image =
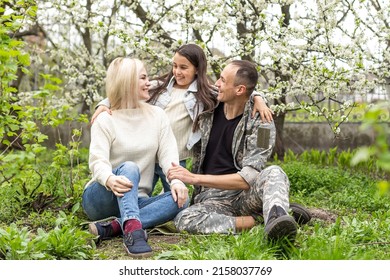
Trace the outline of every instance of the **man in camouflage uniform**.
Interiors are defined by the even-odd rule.
[[[297,225],[293,217],[288,215],[289,203],[289,181],[286,175],[280,167],[274,166],[265,167],[275,142],[275,128],[274,123],[262,123],[258,114],[252,119],[251,114],[253,107],[250,97],[257,83],[258,75],[256,68],[252,63],[242,60],[230,62],[223,70],[220,78],[216,83],[219,103],[214,112],[201,114],[200,121],[201,140],[194,148],[194,156],[193,173],[180,166],[173,166],[168,173],[168,180],[179,179],[186,183],[194,185],[193,204],[179,213],[175,219],[175,225],[179,231],[186,231],[190,233],[234,233],[251,228],[257,224],[257,217],[263,217],[265,222],[265,234],[268,239],[275,240],[287,237],[293,241],[297,231]]]

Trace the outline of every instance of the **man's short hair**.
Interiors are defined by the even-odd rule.
[[[235,78],[234,83],[235,86],[239,85],[243,85],[246,87],[248,95],[252,94],[257,84],[259,75],[258,74],[255,64],[249,61],[245,60],[233,60],[233,61],[228,64],[230,64],[235,66],[238,67]]]

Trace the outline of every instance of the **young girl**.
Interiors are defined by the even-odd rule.
[[[198,129],[198,118],[200,114],[212,111],[215,107],[217,103],[216,95],[217,91],[213,84],[207,77],[207,60],[204,52],[201,47],[194,44],[187,44],[178,48],[174,54],[171,71],[165,75],[163,81],[154,88],[150,90],[151,95],[148,102],[163,109],[167,114],[177,142],[177,146],[179,151],[180,165],[185,167],[187,159],[192,157],[192,146],[200,140],[200,133]],[[272,121],[272,112],[267,106],[261,97],[259,96],[254,98],[255,106],[255,110],[259,112],[263,120],[268,121]],[[158,164],[155,165],[154,186],[160,177],[165,192],[170,190],[169,185],[163,172]],[[99,106],[92,118],[92,123],[97,115],[103,111],[108,111],[109,104],[106,99],[98,104],[106,106]]]
[[[179,180],[171,180],[170,185],[170,191],[154,197],[149,196],[153,187],[154,166],[157,159],[165,174],[172,164],[179,162],[176,140],[169,123],[167,116],[161,108],[145,103],[149,96],[149,89],[150,83],[145,68],[140,60],[127,58],[116,58],[110,65],[107,71],[106,88],[107,97],[111,105],[112,114],[104,112],[96,118],[91,128],[91,136],[89,164],[93,177],[87,184],[82,197],[82,205],[85,212],[91,220],[99,220],[114,216],[118,218],[108,223],[95,222],[89,225],[90,232],[99,236],[100,240],[108,239],[123,234],[125,248],[129,255],[136,257],[150,256],[152,249],[147,243],[147,236],[143,229],[150,228],[173,219],[176,215],[188,205],[188,188]]]

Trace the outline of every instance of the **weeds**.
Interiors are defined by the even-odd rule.
[[[75,213],[78,209],[78,205],[74,205],[73,212],[68,215],[60,211],[57,218],[54,223],[55,225],[47,232],[39,226],[35,233],[26,226],[21,228],[14,223],[9,226],[4,228],[0,228],[0,259],[15,260],[29,260],[52,259],[60,260],[61,259],[92,259],[94,255],[94,251],[95,247],[90,234],[84,230],[80,228],[78,219]]]
[[[289,176],[291,185],[290,192],[291,201],[303,203],[311,209],[322,209],[333,212],[337,218],[335,222],[314,216],[310,223],[300,228],[294,246],[282,246],[278,244],[269,244],[264,240],[263,231],[264,226],[260,225],[249,231],[234,235],[217,235],[197,236],[189,235],[183,236],[177,244],[158,244],[162,250],[153,257],[162,260],[170,259],[191,260],[235,260],[258,259],[271,260],[288,259],[305,260],[390,259],[390,226],[390,203],[387,196],[380,195],[376,187],[376,180],[364,174],[352,171],[337,164],[341,155],[331,151],[329,159],[321,152],[308,155],[303,159],[297,155],[289,154],[286,161],[280,164]],[[0,220],[3,225],[0,229],[0,259],[115,259],[115,256],[107,255],[95,248],[92,238],[82,225],[86,220],[80,208],[81,191],[67,192],[55,185],[63,181],[64,175],[72,164],[63,162],[60,169],[62,173],[52,172],[41,183],[42,187],[59,196],[57,203],[59,205],[68,200],[73,207],[64,209],[56,207],[46,208],[40,212],[34,210],[31,204],[25,204],[25,208],[20,208],[20,202],[11,199],[17,194],[18,188],[0,187]],[[37,170],[51,169],[48,159],[37,165]],[[87,154],[80,150],[80,164],[85,164]],[[71,195],[71,200],[67,199],[66,195]],[[9,226],[4,225],[13,221]],[[315,161],[315,164],[307,161]]]
[[[264,240],[263,231],[264,226],[260,225],[249,231],[234,235],[214,235],[200,236],[184,235],[177,244],[158,244],[162,251],[156,254],[153,258],[163,260],[169,259],[192,260],[235,260],[258,259],[271,260],[288,259],[305,260],[390,259],[390,226],[390,203],[388,197],[379,194],[376,185],[376,180],[371,177],[338,165],[339,158],[346,158],[332,150],[328,159],[321,151],[303,159],[297,155],[289,154],[285,162],[279,162],[291,180],[290,201],[303,203],[311,209],[321,209],[333,212],[337,220],[323,218],[314,215],[310,223],[300,228],[294,246],[282,246],[278,244],[269,244]],[[27,200],[32,191],[26,193],[27,198],[16,200],[12,198],[21,190],[3,185],[0,192],[0,259],[116,259],[115,255],[107,255],[94,246],[92,238],[82,225],[86,219],[80,208],[81,192],[74,186],[83,183],[73,180],[74,193],[58,187],[58,183],[63,182],[68,169],[76,166],[65,160],[61,165],[60,172],[51,172],[42,180],[40,190],[46,189],[50,195],[58,194],[58,201],[40,211],[35,211],[31,203],[20,204]],[[55,170],[48,155],[47,160],[42,161],[36,166],[37,170]],[[80,165],[86,164],[87,153],[80,149],[78,156]],[[60,206],[67,201],[72,207],[63,208],[53,206]],[[34,171],[28,179],[35,181]]]

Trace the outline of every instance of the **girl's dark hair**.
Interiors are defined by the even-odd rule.
[[[194,108],[197,113],[199,108],[199,104],[203,104],[204,109],[203,112],[208,112],[212,111],[215,107],[217,103],[216,95],[215,93],[216,91],[211,80],[207,77],[207,60],[203,49],[195,44],[186,44],[178,48],[175,52],[186,58],[197,70],[197,74],[195,78],[197,81],[197,87],[198,91],[195,95],[197,103],[195,104],[198,108]],[[156,80],[164,80],[160,85],[155,88],[150,90],[151,96],[148,102],[154,105],[159,95],[165,91],[170,81],[173,76],[173,68],[171,68],[171,71]],[[193,127],[193,132],[199,128],[199,120],[197,115]]]

